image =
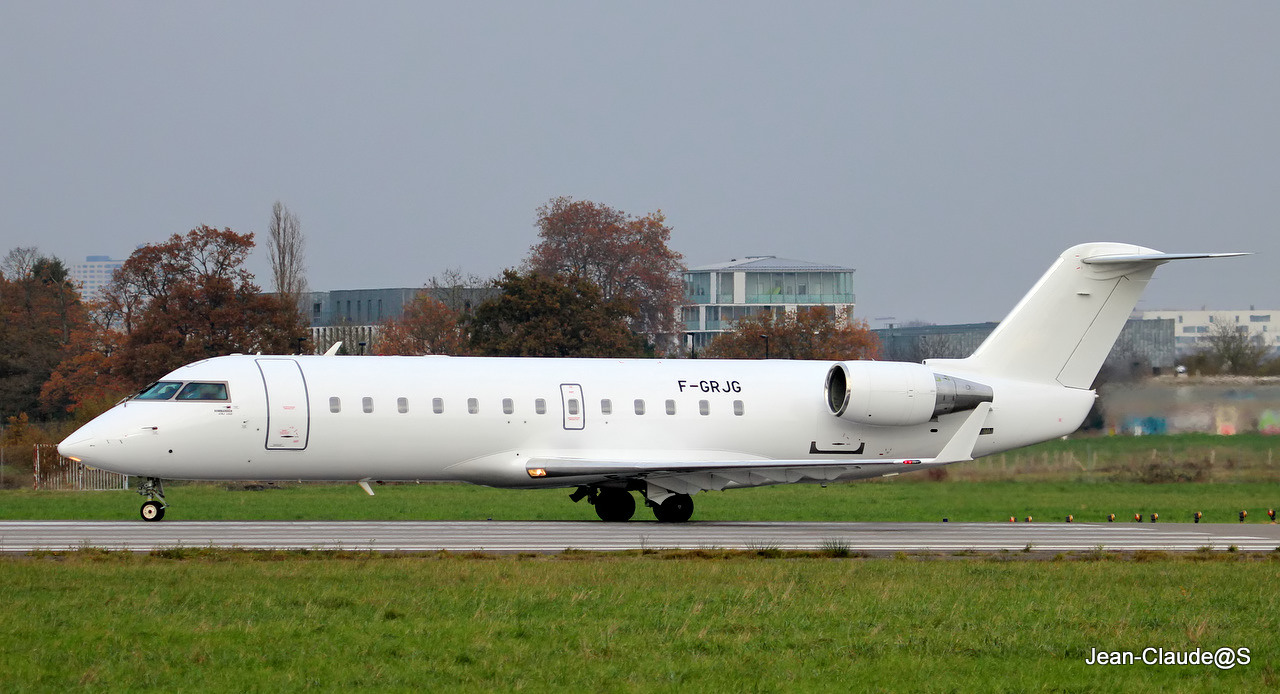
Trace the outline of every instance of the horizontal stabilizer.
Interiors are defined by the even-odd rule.
[[[1231,257],[1249,255],[1251,253],[1231,252],[1229,253],[1182,253],[1176,254],[1158,253],[1136,254],[1119,254],[1101,255],[1081,258],[1081,262],[1088,264],[1119,264],[1152,262],[1161,263],[1177,260]]]

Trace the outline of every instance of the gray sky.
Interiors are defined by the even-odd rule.
[[[86,3],[17,1],[0,4],[0,251],[31,244],[73,263],[92,253],[124,258],[136,247],[203,224],[261,233],[277,198],[301,217],[313,289],[417,286],[449,267],[488,276],[521,261],[536,238],[534,209],[556,195],[590,199],[639,215],[661,208],[674,228],[672,245],[693,266],[757,253],[855,266],[860,316],[959,322],[1000,319],[1063,248],[1083,241],[1124,240],[1166,251],[1254,251],[1254,257],[1162,267],[1140,307],[1280,308],[1274,265],[1280,240],[1280,2],[732,2]],[[250,268],[269,286],[265,251]]]

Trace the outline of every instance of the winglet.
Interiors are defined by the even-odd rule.
[[[982,402],[975,408],[938,455],[929,462],[941,464],[968,461],[973,459],[972,454],[983,426],[986,422],[987,415],[991,408],[991,402]]]
[[[344,342],[341,341],[337,341],[325,352],[323,356],[335,356],[341,348]]]

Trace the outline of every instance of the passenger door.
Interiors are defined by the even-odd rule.
[[[263,378],[267,404],[267,433],[265,447],[269,450],[302,450],[307,447],[309,436],[309,407],[305,379],[297,360],[283,358],[277,359],[264,358],[255,360]]]

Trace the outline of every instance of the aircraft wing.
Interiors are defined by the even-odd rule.
[[[678,493],[691,493],[702,490],[721,490],[729,487],[807,481],[832,481],[846,477],[873,477],[892,473],[894,468],[922,464],[944,464],[970,460],[981,429],[991,408],[991,403],[981,403],[969,416],[940,452],[934,458],[878,458],[834,460],[830,458],[691,461],[656,460],[608,460],[596,458],[536,457],[526,461],[526,471],[532,479],[558,479],[567,484],[594,484],[611,481],[644,480]]]

